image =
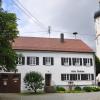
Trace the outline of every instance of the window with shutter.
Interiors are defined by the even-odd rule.
[[[27,65],[39,65],[39,57],[35,57],[31,56],[32,57],[27,57]]]
[[[54,58],[52,57],[43,57],[43,65],[54,65]]]
[[[62,56],[61,61],[61,65],[68,66],[69,66],[69,58],[63,58]]]
[[[25,65],[25,57],[17,57],[17,65]]]

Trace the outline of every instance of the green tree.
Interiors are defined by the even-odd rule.
[[[8,13],[6,10],[5,12],[1,6],[2,5],[2,1],[0,0],[0,68],[3,69],[5,70],[3,71],[8,71],[15,70],[16,68],[16,60],[17,56],[16,52],[12,49],[12,43],[13,43],[15,38],[16,38],[18,34],[17,23],[17,18],[15,14],[13,13]]]
[[[27,73],[24,78],[24,81],[27,89],[34,91],[36,93],[37,93],[37,89],[42,89],[44,84],[43,85],[43,80],[44,80],[41,74],[37,72],[32,71],[32,72]]]
[[[100,59],[96,56],[95,57],[96,70],[96,74],[97,76],[99,72],[100,74]]]

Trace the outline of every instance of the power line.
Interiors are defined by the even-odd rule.
[[[24,14],[28,17],[32,19],[32,21],[36,23],[36,25],[37,23],[39,27],[44,28],[46,29],[47,28],[43,26],[39,21],[40,20],[36,20],[36,18],[34,18],[30,12],[23,6],[21,4],[19,5],[18,1],[17,3],[13,0],[12,1]],[[35,20],[34,21],[34,19],[35,19]]]
[[[36,18],[29,10],[25,8],[19,0],[15,1],[22,6],[24,10],[25,9],[29,15],[33,18],[44,27],[46,28],[44,24],[43,23],[39,21],[40,20]]]

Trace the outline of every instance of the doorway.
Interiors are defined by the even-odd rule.
[[[45,74],[45,86],[51,86],[51,74]]]

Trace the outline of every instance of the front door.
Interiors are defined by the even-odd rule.
[[[45,86],[51,86],[51,74],[45,74]]]

